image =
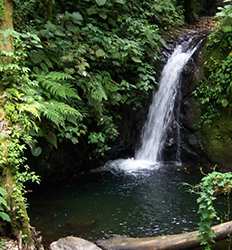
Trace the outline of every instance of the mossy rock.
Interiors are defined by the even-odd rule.
[[[222,115],[218,120],[209,125],[205,125],[202,129],[202,137],[204,148],[209,158],[212,162],[220,164],[227,167],[232,167],[232,116],[226,115]]]

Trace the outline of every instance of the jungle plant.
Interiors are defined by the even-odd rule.
[[[207,50],[205,53],[206,62],[205,60],[205,72],[206,78],[200,84],[195,93],[202,105],[202,117],[204,122],[208,121],[212,121],[216,117],[222,112],[228,112],[231,108],[231,93],[232,85],[231,87],[232,71],[232,58],[231,54],[232,48],[232,31],[231,27],[232,19],[232,5],[228,4],[224,8],[220,8],[220,11],[217,15],[218,20],[218,24],[215,31],[209,36],[209,40],[207,44]]]
[[[211,227],[214,221],[219,219],[216,210],[214,206],[214,202],[218,195],[229,195],[232,190],[232,173],[227,173],[213,172],[208,175],[202,179],[201,183],[196,187],[198,191],[199,198],[197,200],[198,206],[199,204],[198,213],[200,215],[199,232],[199,236],[201,241],[201,245],[203,246],[205,250],[211,250],[214,242],[215,234],[212,230]]]

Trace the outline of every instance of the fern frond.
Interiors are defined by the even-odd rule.
[[[82,119],[82,116],[80,112],[74,108],[69,105],[62,102],[59,102],[55,100],[51,100],[53,101],[45,102],[42,105],[41,112],[44,117],[49,120],[57,126],[65,126],[65,122],[67,121],[73,123],[73,124],[77,124],[78,121]]]
[[[19,111],[21,112],[25,112],[29,113],[35,117],[39,119],[40,119],[40,111],[41,107],[39,103],[35,103],[29,104],[24,103],[22,104],[18,104],[17,106]]]
[[[45,75],[46,74],[41,74],[37,76],[37,79],[41,87],[43,88],[51,94],[54,98],[59,99],[75,99],[80,100],[80,98],[71,84],[70,84],[65,81],[73,78],[68,74],[61,72],[50,72],[49,74]]]

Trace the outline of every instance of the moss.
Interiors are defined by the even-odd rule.
[[[201,132],[202,132],[202,136],[204,147],[208,156],[211,161],[228,167],[232,166],[232,116],[223,114],[218,120],[214,122],[210,125],[204,125]]]

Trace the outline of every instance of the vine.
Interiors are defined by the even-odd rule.
[[[20,86],[29,82],[28,71],[21,63],[23,62],[24,51],[16,49],[14,52],[1,51],[0,71],[1,73],[1,85],[6,88],[1,89],[1,114],[1,123],[3,124],[0,131],[0,170],[1,174],[0,183],[6,190],[6,201],[9,207],[8,210],[9,218],[3,213],[4,219],[11,223],[11,228],[12,234],[18,237],[22,237],[24,245],[31,245],[32,241],[30,225],[28,215],[26,209],[26,201],[25,196],[26,190],[25,185],[26,181],[39,182],[38,176],[26,166],[26,160],[24,154],[28,144],[33,141],[29,131],[34,127],[34,120],[24,111],[20,109],[22,103],[17,101],[20,95],[22,98],[22,93],[17,92],[16,86]],[[17,44],[17,39],[15,41]]]
[[[199,206],[198,213],[200,216],[199,231],[199,235],[201,242],[201,244],[204,248],[204,250],[212,250],[211,245],[212,246],[214,242],[215,234],[211,227],[214,221],[219,219],[217,212],[214,206],[214,202],[217,195],[222,194],[227,195],[231,193],[232,187],[232,173],[227,173],[213,172],[208,175],[202,179],[201,183],[197,186],[199,197],[197,200]]]

